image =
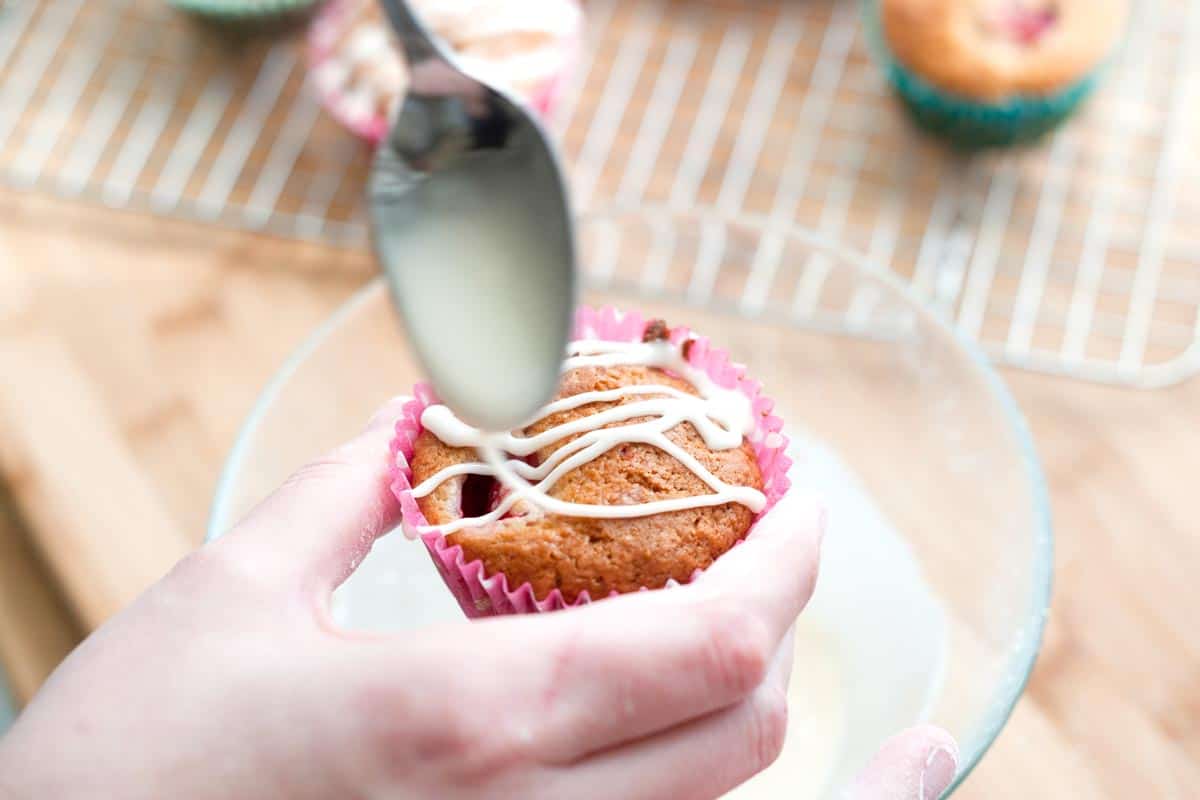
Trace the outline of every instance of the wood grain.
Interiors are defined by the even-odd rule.
[[[17,702],[26,702],[58,664],[80,640],[81,634],[56,590],[56,584],[34,552],[10,498],[0,493],[0,663]]]
[[[93,628],[129,602],[189,550],[189,544],[146,478],[119,430],[63,343],[50,335],[39,334],[11,337],[0,343],[0,372],[9,379],[0,387],[0,422],[5,432],[0,458],[21,508],[36,529],[38,546],[70,598],[72,607],[85,627]]]
[[[195,228],[125,215],[104,214],[37,199],[0,197],[0,282],[6,300],[0,312],[0,463],[18,509],[30,520],[34,543],[62,588],[69,606],[86,629],[94,628],[162,574],[201,539],[219,467],[258,391],[288,352],[368,274],[364,255],[269,241],[252,248],[255,237],[202,233]],[[293,273],[279,268],[284,261],[296,265]]]
[[[20,519],[0,509],[0,658],[22,696],[27,696],[79,636],[118,609],[200,539],[222,461],[259,390],[294,346],[372,273],[367,254],[54,203],[32,196],[0,194],[0,468]],[[1050,485],[1056,533],[1055,595],[1043,651],[1026,692],[1003,733],[958,796],[968,800],[1200,798],[1200,615],[1197,456],[1200,451],[1200,380],[1155,393],[1118,390],[1009,371],[1006,375],[1032,426]],[[578,151],[589,110],[569,132],[568,150]],[[671,180],[656,172],[646,195],[667,195]]]

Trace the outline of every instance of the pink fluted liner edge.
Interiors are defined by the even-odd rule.
[[[372,146],[377,145],[387,133],[389,122],[385,114],[379,113],[363,116],[352,111],[343,92],[319,85],[318,81],[311,82],[322,105],[337,122]],[[333,46],[341,19],[350,12],[353,0],[330,0],[313,18],[308,28],[306,45],[308,69],[311,73],[328,60],[335,57],[335,50]],[[559,102],[576,64],[582,38],[577,34],[562,40],[562,63],[558,71],[523,99],[548,123]]]
[[[419,532],[429,525],[412,493],[410,464],[416,439],[422,430],[420,419],[425,408],[438,401],[429,385],[418,383],[398,422],[391,446],[392,489],[401,504],[403,531],[411,538],[420,538],[427,548],[438,571],[468,617],[475,618],[507,614],[547,612],[569,606],[557,588],[542,600],[536,600],[529,582],[512,589],[503,573],[487,575],[481,560],[467,562],[461,547],[450,545],[439,531]],[[712,346],[707,338],[693,335],[686,327],[671,328],[670,340],[679,346],[688,338],[693,339],[688,356],[690,364],[704,369],[713,380],[726,388],[738,388],[750,399],[756,420],[756,430],[749,436],[763,479],[767,505],[756,518],[754,525],[783,495],[791,485],[787,473],[792,463],[786,452],[788,440],[782,433],[783,421],[772,413],[774,402],[761,393],[761,384],[745,376],[745,366],[731,362],[727,351]],[[573,338],[595,338],[612,341],[638,341],[648,323],[638,312],[623,313],[611,307],[596,309],[582,307],[577,310]],[[580,605],[592,601],[585,591],[572,605]]]

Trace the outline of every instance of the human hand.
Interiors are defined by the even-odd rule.
[[[330,593],[364,557],[374,539],[395,526],[400,509],[388,487],[386,452],[399,402],[381,410],[365,434],[299,471],[226,536],[200,549],[81,645],[54,674],[0,745],[0,796],[24,797],[225,798],[440,797],[606,798],[715,797],[769,765],[780,751],[786,724],[785,692],[792,653],[789,628],[812,594],[824,517],[818,508],[797,497],[784,499],[746,540],[686,587],[617,597],[569,611],[438,626],[398,637],[336,629],[329,616]],[[922,727],[890,742],[855,787],[854,800],[936,797],[954,776],[956,754],[947,735]]]

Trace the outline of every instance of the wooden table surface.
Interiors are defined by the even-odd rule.
[[[0,461],[8,490],[0,498],[0,656],[20,697],[26,698],[79,636],[119,608],[200,539],[220,466],[257,392],[293,345],[371,275],[366,255],[122,214],[76,208],[25,196],[0,196]],[[1200,796],[1200,638],[1194,634],[1200,599],[1195,574],[1200,563],[1195,460],[1200,448],[1200,381],[1153,393],[1111,389],[1011,371],[1005,375],[1032,424],[1051,487],[1057,540],[1055,597],[1044,648],[1027,693],[1003,735],[961,793],[962,798],[1190,798]]]
[[[0,191],[0,663],[20,701],[28,698],[79,638],[119,609],[201,539],[221,464],[258,392],[296,343],[373,274],[366,254],[76,206]],[[957,797],[969,800],[1091,798],[1200,798],[1200,613],[1197,460],[1200,449],[1200,380],[1153,393],[1113,389],[1030,374],[1004,373],[1031,423],[1050,485],[1056,533],[1055,595],[1043,650],[1025,696],[998,741]],[[582,113],[563,138],[572,157],[587,147]],[[825,212],[819,197],[808,197],[798,210],[800,223],[813,225]],[[624,187],[619,170],[591,175],[597,194]],[[651,199],[675,190],[656,172],[645,191]],[[606,58],[613,58],[628,20],[617,15]],[[581,108],[597,109],[600,87],[588,84]],[[619,135],[613,163],[622,163],[631,144]],[[749,205],[771,194],[755,184],[747,194]],[[684,146],[669,136],[662,159]],[[716,190],[705,182],[702,200]]]

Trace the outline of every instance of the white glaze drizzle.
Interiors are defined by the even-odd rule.
[[[756,488],[723,483],[695,457],[669,439],[666,432],[685,421],[691,424],[711,451],[737,448],[755,428],[750,400],[739,390],[720,387],[706,372],[689,364],[678,346],[665,341],[648,343],[581,340],[570,343],[563,372],[584,367],[646,366],[669,370],[690,382],[700,394],[693,395],[665,385],[633,385],[572,395],[549,403],[523,428],[561,412],[596,403],[617,401],[625,397],[644,395],[646,399],[616,406],[553,427],[533,436],[482,431],[459,420],[448,407],[434,403],[422,412],[421,425],[448,446],[474,448],[482,460],[451,465],[413,487],[412,494],[419,498],[431,494],[446,480],[467,474],[493,477],[509,491],[496,508],[479,517],[465,517],[437,527],[445,534],[499,520],[522,500],[544,512],[565,516],[615,519],[640,517],[673,511],[738,503],[757,513],[765,506],[766,497]],[[645,443],[666,452],[699,477],[713,491],[705,494],[632,504],[608,505],[567,502],[547,494],[561,477],[624,443]],[[570,436],[578,437],[556,449],[545,461],[534,467],[521,459]],[[604,426],[646,416],[643,422],[611,427]]]

